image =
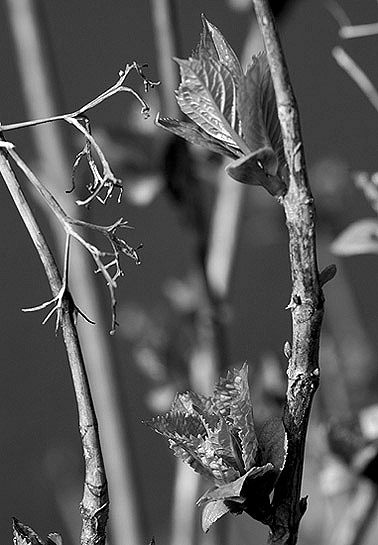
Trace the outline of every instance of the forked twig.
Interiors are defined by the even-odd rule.
[[[57,334],[58,329],[62,324],[62,316],[64,305],[64,300],[68,291],[68,280],[69,258],[70,241],[71,235],[67,234],[66,239],[63,270],[62,281],[62,285],[57,294],[52,299],[34,307],[22,308],[22,312],[32,312],[45,309],[52,304],[55,303],[42,322],[44,326],[53,315],[56,312],[55,334]],[[73,316],[75,319],[77,314],[81,315],[86,321],[92,324],[96,324],[86,316],[72,301],[73,307]]]
[[[120,263],[120,256],[123,254],[133,259],[136,264],[141,264],[137,251],[116,234],[117,229],[128,228],[127,222],[120,218],[113,224],[109,226],[96,225],[73,218],[66,214],[54,197],[17,153],[14,149],[9,149],[9,154],[34,187],[40,194],[55,215],[65,231],[68,245],[71,238],[76,240],[89,252],[96,264],[97,270],[104,276],[108,289],[111,302],[112,316],[112,323],[110,333],[114,334],[117,325],[116,316],[116,306],[115,289],[117,285],[116,281],[123,273]],[[100,233],[108,242],[110,246],[110,251],[101,250],[93,244],[88,242],[79,232],[77,228],[82,227]],[[57,302],[53,310],[58,312],[57,324],[60,320],[62,300],[65,291],[62,285],[62,293],[57,294],[54,299],[29,310],[38,310],[44,308],[53,302]],[[65,263],[68,267],[68,250],[67,248]],[[76,306],[76,310],[81,314],[81,310],[80,312]],[[47,320],[52,314],[53,312],[48,315]],[[106,263],[104,259],[110,259]],[[67,272],[65,264],[65,273]]]
[[[130,93],[139,101],[142,106],[141,112],[145,117],[149,117],[149,106],[139,93],[130,87],[124,85],[125,80],[131,71],[135,70],[139,76],[143,79],[145,92],[159,84],[161,82],[153,82],[145,77],[143,70],[144,65],[141,65],[134,61],[133,63],[127,64],[124,70],[120,70],[118,81],[112,86],[80,108],[72,112],[64,114],[22,122],[4,125],[0,125],[0,130],[4,132],[12,130],[35,126],[58,121],[64,121],[72,125],[85,136],[85,143],[83,149],[76,157],[73,167],[73,189],[75,185],[74,180],[75,173],[79,163],[85,156],[93,177],[92,183],[88,185],[89,197],[83,200],[77,200],[75,204],[88,206],[95,198],[105,204],[112,194],[114,189],[119,189],[119,194],[118,201],[120,200],[122,192],[122,182],[114,175],[106,158],[100,147],[92,135],[90,129],[89,121],[86,115],[87,112],[119,92],[125,92]],[[100,173],[96,164],[93,159],[91,149],[93,147],[99,159],[102,166],[102,173]],[[100,195],[105,190],[104,196]]]
[[[328,9],[331,14],[335,19],[339,25],[339,36],[344,39],[349,39],[372,36],[378,34],[378,23],[370,23],[358,25],[352,25],[352,24],[346,13],[339,3],[334,0],[329,0],[327,5]]]

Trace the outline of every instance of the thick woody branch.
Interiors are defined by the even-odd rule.
[[[256,13],[265,44],[274,86],[285,151],[289,172],[289,180],[287,192],[282,200],[289,237],[289,249],[292,284],[291,302],[288,306],[292,314],[292,346],[287,345],[288,367],[288,385],[284,415],[284,422],[288,438],[288,454],[285,467],[275,489],[271,527],[270,544],[293,545],[297,542],[299,522],[306,508],[306,500],[300,498],[306,435],[313,396],[318,385],[319,377],[318,357],[320,332],[323,314],[323,298],[317,266],[315,238],[315,210],[307,176],[297,106],[290,81],[286,63],[272,13],[267,0],[253,0]]]
[[[84,457],[85,478],[83,495],[80,508],[82,521],[81,545],[95,544],[105,545],[105,532],[109,505],[106,476],[100,445],[97,421],[83,358],[73,317],[75,308],[67,290],[62,299],[61,320],[63,337],[67,352],[74,388],[78,410],[79,428]],[[57,266],[43,235],[24,196],[14,173],[11,168],[4,152],[0,149],[0,172],[31,237],[44,267],[54,297],[58,295],[62,287],[62,281]]]

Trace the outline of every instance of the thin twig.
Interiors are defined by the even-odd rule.
[[[366,24],[350,26],[346,26],[342,27],[339,31],[339,35],[341,38],[348,39],[364,37],[376,35],[378,34],[378,23],[369,23],[371,24]]]
[[[149,106],[139,94],[133,89],[124,85],[124,82],[131,71],[135,69],[139,76],[143,78],[145,91],[159,84],[159,82],[153,82],[147,79],[142,71],[143,67],[134,61],[133,63],[127,64],[124,70],[120,70],[118,81],[112,86],[80,108],[72,112],[28,121],[4,125],[0,125],[0,129],[4,132],[12,130],[31,127],[59,121],[64,121],[72,125],[85,136],[85,144],[83,150],[77,155],[73,169],[73,178],[79,163],[83,157],[87,157],[88,163],[93,176],[93,182],[88,186],[89,196],[83,200],[77,200],[75,204],[88,206],[95,198],[105,204],[112,194],[114,189],[119,189],[118,203],[122,194],[122,182],[114,175],[106,158],[100,147],[91,134],[89,120],[84,115],[90,110],[117,93],[122,92],[126,92],[130,93],[141,103],[142,107],[141,113],[147,118],[149,115]],[[91,150],[92,146],[95,150],[102,166],[102,173],[101,175],[92,157]],[[105,194],[102,198],[101,193],[104,191]]]
[[[340,47],[335,47],[332,52],[332,54],[338,64],[351,78],[358,86],[375,109],[378,113],[378,91],[364,72],[348,54]]]
[[[123,275],[122,269],[120,263],[120,254],[124,254],[133,259],[137,265],[140,262],[137,251],[116,235],[116,229],[127,227],[127,223],[121,218],[113,224],[109,226],[102,226],[93,224],[69,217],[50,192],[39,180],[14,149],[10,149],[9,154],[28,179],[41,195],[61,224],[65,231],[67,236],[75,239],[89,252],[96,264],[99,272],[104,276],[109,293],[111,303],[112,315],[112,326],[110,332],[114,333],[117,325],[116,316],[116,303],[115,292],[117,278]],[[84,227],[99,232],[110,243],[111,251],[104,251],[100,250],[81,236],[75,227]],[[59,304],[62,300],[62,297],[58,297],[58,302],[55,308],[60,315],[60,308]],[[105,264],[104,258],[111,259]],[[38,308],[44,308],[44,304]]]
[[[331,14],[340,26],[339,31],[339,36],[344,39],[350,39],[370,36],[378,34],[378,23],[372,23],[357,25],[353,25],[342,7],[337,1],[333,0],[329,0],[326,6]]]
[[[126,65],[124,69],[119,71],[119,78],[115,84],[93,99],[75,111],[44,118],[37,119],[4,125],[0,125],[0,127],[3,132],[22,128],[33,127],[44,124],[59,121],[66,121],[67,119],[80,118],[90,110],[119,92],[127,92],[132,94],[142,105],[141,113],[145,115],[149,115],[149,106],[135,90],[129,87],[122,85],[131,71],[136,70],[144,79],[146,88],[152,88],[160,82],[152,82],[144,78],[141,66],[135,61],[132,63]]]
[[[66,347],[77,403],[80,433],[84,455],[85,473],[84,489],[81,504],[82,527],[81,536],[81,544],[97,543],[101,545],[105,545],[105,534],[109,505],[106,476],[100,444],[97,421],[83,358],[74,321],[74,307],[69,293],[66,289],[62,299],[61,319],[63,336]],[[0,171],[37,250],[50,285],[53,297],[57,297],[62,288],[62,281],[53,256],[36,221],[5,155],[0,150]]]
[[[315,240],[315,211],[306,171],[299,119],[299,115],[286,64],[271,8],[267,0],[253,0],[256,13],[265,44],[274,86],[286,157],[289,170],[289,184],[287,192],[282,200],[285,213],[289,237],[289,252],[291,269],[292,289],[291,300],[289,305],[292,315],[292,346],[288,369],[288,384],[284,414],[284,422],[288,439],[288,453],[284,469],[276,486],[273,500],[270,543],[277,545],[294,545],[297,541],[299,522],[306,509],[306,500],[301,498],[301,488],[307,428],[313,396],[317,388],[319,380],[319,339],[323,313],[323,297],[320,285],[317,264]]]

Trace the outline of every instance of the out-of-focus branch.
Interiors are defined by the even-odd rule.
[[[329,0],[327,6],[329,11],[333,16],[338,23],[340,27],[339,32],[339,36],[344,39],[350,39],[370,36],[378,34],[378,23],[373,23],[357,25],[353,25],[342,7],[337,1],[333,0]]]
[[[82,520],[81,544],[97,543],[101,545],[105,545],[105,535],[109,506],[108,491],[104,464],[100,444],[97,421],[86,371],[73,315],[74,311],[74,306],[68,291],[66,291],[62,302],[61,325],[74,387],[78,411],[80,435],[83,449],[85,470],[84,490],[80,509]],[[62,287],[62,281],[54,259],[44,238],[3,151],[0,151],[0,171],[11,195],[37,250],[47,276],[53,296],[57,296]]]
[[[364,541],[365,536],[373,516],[376,512],[378,501],[378,493],[376,484],[362,478],[358,483],[356,490],[346,508],[343,515],[338,522],[329,541],[333,545],[361,545]]]
[[[151,8],[154,37],[157,50],[157,60],[159,77],[163,84],[160,90],[161,110],[167,113],[167,115],[174,117],[178,116],[178,107],[172,90],[177,86],[177,81],[176,70],[173,61],[173,57],[179,55],[179,41],[177,29],[177,24],[175,8],[175,0],[159,0],[159,3],[155,0],[151,0],[150,4]]]
[[[271,9],[267,0],[253,0],[256,13],[264,40],[275,92],[285,151],[289,172],[289,183],[287,192],[282,199],[289,236],[289,254],[291,267],[292,291],[289,307],[292,313],[292,344],[286,352],[289,360],[288,373],[288,385],[284,415],[284,420],[288,441],[288,451],[285,466],[275,488],[270,536],[270,543],[277,545],[294,545],[297,541],[299,524],[306,508],[306,500],[301,498],[301,487],[306,436],[312,401],[319,379],[318,357],[320,332],[323,314],[323,297],[318,274],[315,239],[315,210],[307,176],[300,127],[298,110],[292,88],[286,63]]]
[[[365,73],[350,56],[346,53],[344,49],[340,47],[335,47],[332,52],[333,55],[336,61],[358,86],[372,105],[378,112],[378,92],[375,87]]]

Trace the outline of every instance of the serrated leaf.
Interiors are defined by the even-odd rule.
[[[61,535],[57,533],[53,532],[55,533],[50,533],[47,535],[47,539],[46,541],[47,545],[63,545],[63,541]]]
[[[286,191],[286,186],[284,182],[277,174],[278,163],[277,156],[271,148],[261,148],[256,151],[251,153],[236,160],[226,166],[226,172],[234,179],[242,183],[250,185],[262,185],[272,195],[277,197],[283,195]]]
[[[236,158],[240,156],[240,150],[229,145],[214,138],[205,132],[198,126],[191,122],[180,121],[172,118],[163,118],[158,115],[154,123],[158,126],[184,139],[193,144],[202,146],[212,152],[228,156],[232,158]]]
[[[263,148],[272,148],[277,155],[279,163],[284,160],[281,132],[277,111],[275,95],[270,71],[265,52],[263,52],[258,55],[253,57],[251,65],[248,68],[246,74],[242,77],[238,86],[237,109],[241,121],[243,134],[249,148],[253,151]]]
[[[13,534],[13,541],[14,545],[45,545],[45,543],[33,529],[25,524],[24,524],[14,517],[12,520]]]
[[[174,411],[161,416],[158,416],[144,423],[158,433],[159,433],[170,439],[175,439],[176,436],[180,436],[184,439],[190,439],[193,437],[197,437],[205,434],[205,429],[201,420],[196,413],[183,413]]]
[[[258,436],[259,450],[262,464],[271,463],[277,470],[282,471],[285,463],[287,452],[287,435],[281,418],[271,417],[266,420],[263,425]]]
[[[238,120],[236,102],[236,85],[231,73],[227,67],[215,59],[208,57],[200,60],[192,58],[187,60],[175,59],[180,66],[181,82],[176,94],[178,103],[182,111],[203,130],[211,136],[246,153],[246,146],[237,133]]]
[[[255,457],[258,445],[254,426],[252,406],[249,389],[248,380],[248,367],[246,362],[240,370],[229,371],[226,378],[221,378],[219,382],[216,386],[212,397],[212,401],[219,411],[224,417],[226,421],[230,421],[237,430],[240,441],[244,466],[247,472],[255,463]]]
[[[207,532],[213,523],[223,516],[229,512],[229,509],[222,500],[217,500],[219,501],[214,501],[209,503],[204,506],[202,514],[202,528],[204,532]]]
[[[204,477],[210,479],[214,478],[213,471],[207,467],[203,461],[201,456],[199,447],[195,448],[187,443],[183,442],[170,440],[169,445],[175,455],[182,461],[187,464],[196,472],[200,474]]]
[[[209,440],[216,455],[217,455],[225,461],[228,465],[236,470],[234,477],[236,477],[244,472],[244,467],[241,459],[239,462],[239,454],[236,450],[232,435],[224,419],[220,418],[218,420],[218,424],[214,430],[209,429],[208,434]]]
[[[331,251],[337,255],[347,256],[363,254],[378,254],[378,223],[376,219],[370,218],[366,218],[353,223],[344,230],[334,241],[331,246]]]
[[[203,410],[208,410],[209,406],[208,402],[206,397],[191,391],[187,391],[185,392],[176,394],[171,406],[171,412],[180,412],[185,414],[190,413],[192,414],[197,412],[196,410],[198,406]]]
[[[203,28],[200,38],[200,42],[193,53],[193,57],[198,58],[205,56],[211,56],[220,60],[220,62],[226,66],[233,76],[236,83],[242,77],[242,70],[238,59],[235,53],[218,28],[207,20],[203,13],[201,16]]]

